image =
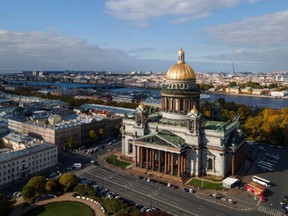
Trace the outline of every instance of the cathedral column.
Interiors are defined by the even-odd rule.
[[[135,158],[136,168],[138,164],[138,147],[139,146],[135,145]]]
[[[174,153],[171,153],[171,175],[174,175]]]
[[[149,157],[148,150],[150,149],[146,148],[146,169],[148,169],[148,164],[149,162],[148,157]]]
[[[162,171],[161,170],[161,152],[162,151],[158,150],[158,158],[157,156],[158,160],[158,172]]]
[[[178,154],[177,163],[177,170],[178,174],[177,172],[178,178],[181,174],[181,159],[179,158],[181,158],[180,154]]]
[[[169,152],[167,152],[167,161],[168,159],[167,168],[167,173],[170,172],[171,168],[171,153]]]
[[[139,146],[139,165],[142,169],[143,163],[143,151],[141,146]]]
[[[155,161],[155,152],[153,148],[152,151],[152,165],[151,170],[154,171]]]
[[[152,169],[152,163],[153,153],[153,149],[149,149],[150,153],[149,151],[149,166],[150,164],[149,169]]]
[[[180,157],[181,170],[180,171],[182,175],[183,173],[183,167],[184,169],[183,160],[183,154],[181,154]]]
[[[164,172],[166,175],[167,171],[167,152],[165,152],[165,154],[164,159],[165,157],[164,162]]]

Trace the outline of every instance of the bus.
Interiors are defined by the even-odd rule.
[[[266,187],[255,182],[251,182],[246,185],[246,190],[251,193],[253,193],[255,196],[259,197],[260,201],[264,202],[268,200],[266,199],[265,195]]]
[[[265,179],[258,176],[253,176],[252,179],[252,181],[267,187],[270,187],[271,186],[271,182],[270,181]]]

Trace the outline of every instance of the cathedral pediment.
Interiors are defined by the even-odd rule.
[[[165,131],[165,130],[154,134],[152,134],[136,139],[135,142],[137,144],[147,145],[154,146],[164,147],[164,146],[172,148],[181,149],[186,146],[185,141],[185,140],[169,131]]]

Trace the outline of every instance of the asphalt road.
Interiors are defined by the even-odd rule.
[[[149,182],[142,180],[137,177],[118,173],[99,166],[95,166],[80,174],[82,176],[94,181],[113,192],[125,198],[147,207],[154,206],[171,213],[174,215],[187,216],[195,215],[193,216],[211,215],[224,216],[229,215],[233,216],[242,215],[262,215],[264,214],[256,209],[253,211],[240,211],[224,207],[220,205],[209,202],[206,202],[196,197],[195,194],[187,193],[180,189],[176,189],[161,185],[157,183]]]

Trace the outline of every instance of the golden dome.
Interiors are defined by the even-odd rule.
[[[189,79],[196,79],[196,75],[192,68],[187,64],[183,63],[176,63],[169,69],[166,75],[166,79],[178,80]]]
[[[166,79],[175,80],[181,80],[192,79],[196,79],[196,75],[192,68],[187,64],[185,62],[185,54],[181,47],[181,49],[178,52],[178,60],[176,64],[175,64],[171,67],[170,68],[166,74]]]

